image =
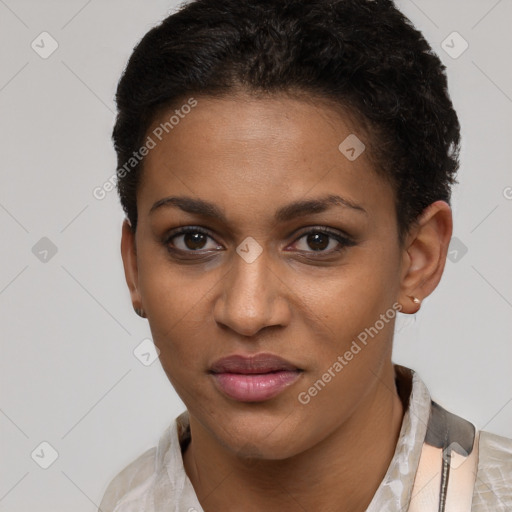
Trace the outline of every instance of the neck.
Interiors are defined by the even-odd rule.
[[[353,415],[328,437],[304,452],[284,460],[242,460],[217,442],[212,437],[191,414],[190,421],[192,440],[184,456],[184,466],[198,497],[205,511],[247,511],[286,512],[300,509],[309,510],[362,512],[366,509],[382,480],[392,459],[400,431],[404,411],[395,387],[393,366],[390,371],[376,381],[373,392],[368,395]]]

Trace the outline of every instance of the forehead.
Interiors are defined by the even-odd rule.
[[[154,141],[154,147],[145,158],[143,171],[138,193],[138,207],[140,216],[147,214],[155,202],[167,195],[184,195],[198,197],[227,206],[232,204],[260,206],[268,209],[270,204],[277,206],[287,200],[338,194],[369,209],[392,205],[392,192],[386,182],[374,172],[368,153],[371,143],[353,117],[328,101],[285,96],[255,97],[248,95],[217,98],[198,96],[194,98],[196,105],[192,108],[181,108],[179,103],[163,112],[155,120],[146,135]],[[186,97],[181,105],[190,104]]]

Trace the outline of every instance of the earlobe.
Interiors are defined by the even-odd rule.
[[[132,229],[128,219],[124,219],[122,227],[121,248],[121,252],[126,282],[129,289],[132,302],[134,309],[142,309],[142,303],[138,288],[138,272],[137,257],[135,239],[135,234]]]
[[[421,301],[435,290],[442,276],[444,270],[449,243],[452,235],[453,224],[451,208],[445,201],[440,200],[431,204],[423,211],[410,235],[407,240],[403,255],[403,266],[400,301],[403,313],[412,314],[417,312],[421,306]],[[419,299],[419,303],[413,300],[415,298]]]

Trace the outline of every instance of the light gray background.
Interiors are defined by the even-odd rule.
[[[1,381],[0,411],[1,449],[0,511],[95,511],[109,480],[137,456],[157,443],[162,432],[183,407],[157,361],[145,367],[132,352],[150,333],[148,324],[134,314],[124,279],[119,248],[122,213],[115,191],[99,202],[91,193],[114,173],[116,162],[110,139],[115,110],[113,98],[117,81],[134,44],[176,5],[174,1],[95,0],[0,0],[0,129],[1,159],[0,220],[2,238],[0,285],[1,345],[0,369]],[[401,316],[397,327],[395,361],[416,368],[439,403],[487,430],[512,438],[512,274],[511,270],[512,236],[511,116],[512,112],[511,34],[512,6],[511,0],[399,0],[398,5],[427,38],[448,68],[450,92],[462,125],[463,140],[459,181],[453,195],[454,235],[458,239],[438,290],[425,300],[417,317]],[[60,46],[47,60],[40,57],[30,46],[43,30],[49,32]],[[440,45],[455,30],[469,43],[469,48],[455,60]],[[31,250],[45,236],[57,247],[57,253],[43,262]],[[42,462],[51,452],[39,444],[46,440],[58,453],[58,459],[47,469],[42,469],[31,456]]]

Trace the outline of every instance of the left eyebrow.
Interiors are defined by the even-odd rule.
[[[277,222],[284,222],[300,216],[321,213],[327,210],[333,206],[339,206],[353,210],[367,215],[367,211],[360,205],[338,195],[327,195],[327,196],[315,199],[297,201],[289,204],[276,211],[275,218]]]
[[[322,213],[333,206],[339,206],[353,210],[367,215],[367,211],[360,205],[338,195],[328,195],[323,197],[315,199],[297,201],[284,206],[277,210],[275,214],[275,218],[276,222],[285,222],[301,216],[312,214]],[[188,213],[194,214],[217,219],[227,224],[227,220],[225,214],[213,203],[200,199],[181,196],[171,196],[161,199],[155,202],[149,212],[150,215],[156,210],[162,207],[176,207]]]

